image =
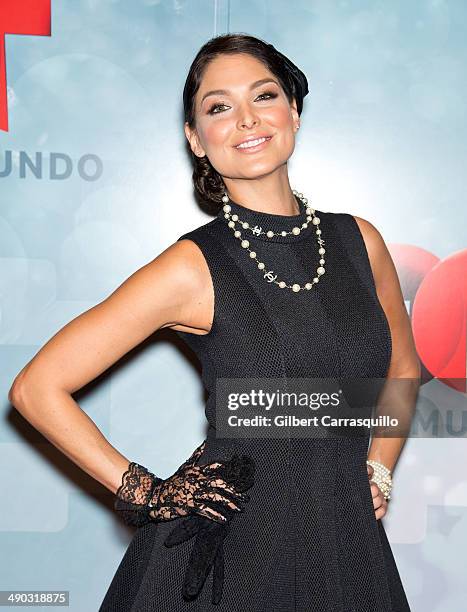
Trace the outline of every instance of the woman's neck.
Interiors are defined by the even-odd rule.
[[[288,182],[286,185],[277,185],[277,183],[272,186],[268,185],[248,185],[246,181],[241,184],[236,183],[227,179],[225,182],[227,194],[231,199],[245,207],[258,212],[288,216],[300,214],[300,208],[296,199]]]

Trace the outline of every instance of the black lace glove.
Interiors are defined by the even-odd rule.
[[[236,513],[227,509],[228,521],[223,524],[207,519],[200,515],[191,515],[181,519],[167,537],[164,543],[168,547],[172,547],[195,537],[195,541],[190,556],[182,589],[182,594],[185,600],[190,601],[196,598],[199,594],[211,569],[213,570],[212,594],[211,598],[213,605],[221,602],[224,579],[224,552],[223,543],[229,532],[231,523]],[[255,467],[254,461],[246,455],[235,455],[219,469],[225,481],[235,486],[236,490],[244,492],[253,486]]]
[[[225,523],[231,518],[225,514],[229,509],[235,512],[242,511],[241,502],[247,501],[247,497],[225,481],[220,475],[219,469],[223,466],[221,462],[199,465],[195,464],[205,448],[205,440],[176,471],[173,475],[166,479],[161,479],[136,462],[131,462],[122,476],[122,483],[116,492],[114,508],[122,517],[125,523],[134,526],[140,527],[149,522],[167,521],[194,513],[214,521]]]

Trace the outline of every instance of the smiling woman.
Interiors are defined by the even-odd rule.
[[[316,377],[385,377],[393,359],[416,372],[414,352],[406,351],[401,363],[400,338],[390,336],[393,328],[411,344],[407,322],[396,274],[384,274],[392,296],[385,304],[390,320],[381,306],[368,253],[379,262],[388,258],[365,227],[365,221],[345,213],[333,214],[315,210],[304,195],[290,188],[286,164],[294,150],[302,107],[308,88],[305,74],[271,45],[245,34],[228,34],[208,41],[195,57],[184,88],[185,132],[194,167],[193,178],[197,199],[217,213],[214,220],[179,237],[177,244],[184,246],[201,280],[190,310],[190,328],[179,321],[171,325],[199,357],[209,397],[205,408],[209,426],[206,443],[195,458],[201,464],[230,461],[239,456],[256,466],[242,513],[230,515],[225,526],[189,515],[172,525],[149,522],[136,534],[117,571],[99,612],[148,610],[249,612],[302,610],[352,612],[406,612],[410,610],[381,519],[388,501],[376,482],[368,482],[373,468],[366,464],[369,436],[336,439],[296,438],[291,424],[286,422],[287,436],[252,437],[249,431],[221,438],[221,412],[216,405],[216,382],[220,379]],[[386,440],[384,453],[377,445],[375,452],[393,469],[401,444]],[[253,416],[255,427],[268,424]]]
[[[183,93],[186,144],[192,157],[195,195],[216,214],[212,221],[183,234],[160,255],[138,270],[102,302],[68,323],[50,339],[16,377],[9,398],[18,410],[60,450],[113,493],[115,510],[125,523],[138,527],[100,606],[100,612],[289,612],[293,610],[321,612],[406,612],[410,610],[381,518],[387,510],[392,471],[401,449],[401,439],[377,439],[368,452],[369,432],[362,436],[296,436],[293,425],[280,426],[281,435],[222,434],[225,425],[217,384],[229,382],[229,391],[239,391],[234,382],[264,384],[270,379],[281,381],[291,393],[294,379],[416,377],[420,371],[395,269],[379,232],[370,224],[347,213],[329,213],[315,208],[304,194],[290,187],[288,171],[308,85],[304,73],[270,44],[246,34],[227,34],[209,40],[199,51],[190,67]],[[198,356],[208,396],[205,409],[208,429],[206,438],[171,476],[164,478],[117,452],[71,396],[157,330],[168,327],[175,331]]]
[[[271,45],[253,37],[242,35],[230,35],[224,38],[216,37],[215,42],[207,43],[199,52],[192,63],[185,85],[183,95],[185,114],[185,133],[189,142],[189,149],[194,168],[193,179],[198,202],[213,212],[222,201],[226,185],[222,177],[234,175],[239,172],[246,178],[257,176],[260,162],[252,154],[262,152],[275,155],[283,165],[294,151],[295,133],[299,128],[299,117],[302,111],[303,99],[308,94],[308,84],[304,73]],[[270,191],[275,191],[279,213],[295,212],[296,208],[289,188],[280,187],[281,192],[277,194],[277,185],[271,185]],[[239,115],[245,112],[258,114],[258,122],[248,126],[249,117],[242,116],[248,122],[242,128],[238,124]],[[242,167],[237,167],[240,157],[225,157],[226,150],[248,155]],[[255,140],[264,137],[268,138],[267,143],[250,148],[240,145],[246,141]],[[219,75],[224,75],[220,86]],[[274,154],[269,148],[274,145]]]

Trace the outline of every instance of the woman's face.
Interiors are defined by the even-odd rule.
[[[276,76],[261,62],[249,54],[220,55],[210,62],[206,69],[195,99],[195,128],[192,132],[185,123],[185,132],[194,153],[199,156],[207,155],[212,165],[221,176],[231,178],[253,178],[270,173],[287,162],[293,152],[295,144],[295,133],[298,128],[299,120],[295,100],[290,104]],[[258,147],[247,149],[239,149],[235,146],[252,137],[256,138],[266,136],[270,139]],[[209,93],[221,89],[225,93]]]

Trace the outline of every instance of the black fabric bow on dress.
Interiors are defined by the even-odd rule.
[[[195,538],[186,571],[182,592],[183,598],[188,601],[196,599],[200,593],[211,570],[213,571],[211,600],[213,604],[219,604],[222,597],[224,578],[224,541],[228,534],[237,512],[225,509],[223,514],[228,516],[228,520],[224,524],[198,514],[192,514],[177,521],[177,525],[170,533],[163,544],[169,548]],[[253,486],[254,482],[255,465],[253,459],[245,455],[240,456],[236,454],[219,468],[222,478],[240,492],[245,492]],[[249,496],[245,496],[245,501],[249,501]]]

